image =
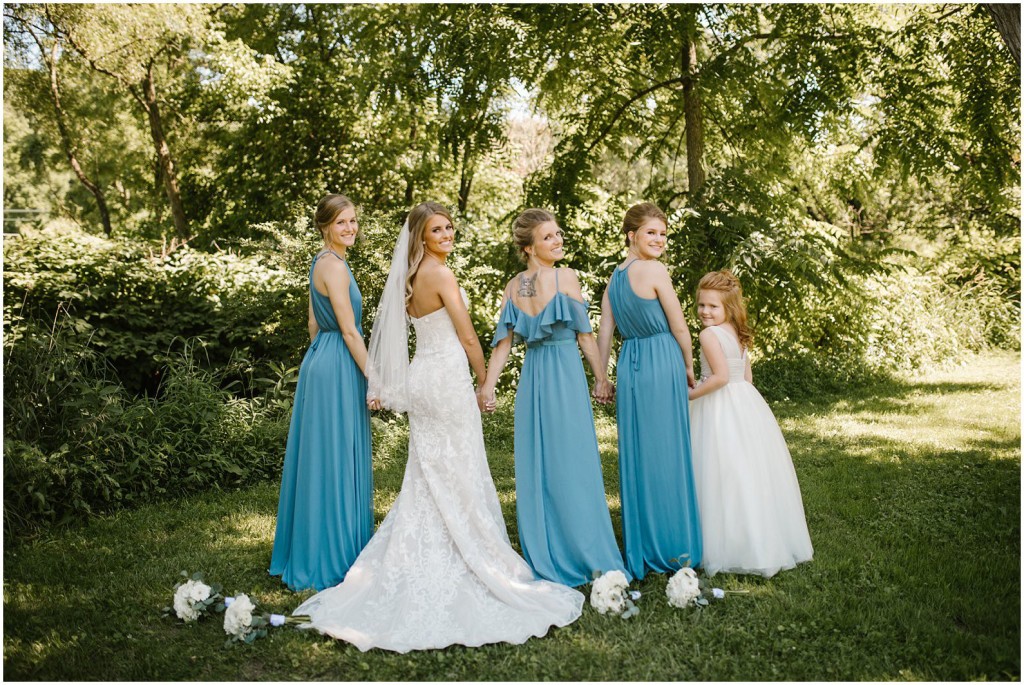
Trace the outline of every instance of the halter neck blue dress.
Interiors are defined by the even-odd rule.
[[[499,318],[492,347],[511,334],[514,341],[526,342],[527,349],[516,393],[514,435],[518,535],[524,557],[539,577],[573,587],[591,582],[594,571],[626,570],[614,535],[605,493],[592,409],[586,378],[576,341],[577,332],[592,332],[584,303],[558,292],[536,316],[527,315],[509,299]]]
[[[691,567],[698,567],[702,557],[701,526],[692,466],[688,391],[684,358],[658,299],[640,298],[633,290],[628,278],[630,263],[624,268],[616,268],[607,289],[616,326],[624,340],[618,357],[616,402],[623,529],[626,563],[635,577],[642,578],[648,571],[665,572],[677,570],[688,561]]]
[[[318,259],[325,257],[342,259],[332,252],[323,252],[314,259],[309,272],[309,288],[314,316],[320,329],[304,356],[300,369],[283,468],[275,538],[269,572],[280,577],[292,590],[323,589],[339,584],[373,533],[373,496],[370,423],[366,402],[366,381],[342,337],[330,300],[313,286],[313,270]],[[358,329],[361,333],[362,297],[350,268],[349,294]]]

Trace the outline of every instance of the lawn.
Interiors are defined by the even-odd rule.
[[[286,613],[311,593],[295,594],[267,575],[277,498],[277,483],[161,503],[95,520],[80,527],[4,548],[4,678],[13,680],[1020,680],[1020,357],[1002,352],[978,357],[957,370],[916,375],[809,402],[784,402],[773,405],[789,443],[802,489],[816,559],[771,579],[719,575],[713,584],[750,593],[730,596],[701,613],[674,609],[665,600],[666,577],[653,575],[633,586],[643,592],[639,615],[627,621],[597,614],[588,604],[578,622],[520,646],[493,645],[400,655],[376,650],[367,653],[318,635],[281,627],[253,645],[227,649],[219,616],[188,625],[161,616],[180,570],[201,570],[233,592],[247,592],[269,610]],[[489,457],[513,541],[515,534],[511,407],[506,401],[497,415],[485,418]],[[404,426],[396,422],[375,446],[376,516],[382,518],[399,487],[404,466]],[[609,502],[617,525],[619,512],[614,423],[602,409],[597,419]]]

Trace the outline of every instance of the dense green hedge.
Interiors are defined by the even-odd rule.
[[[254,226],[249,239],[210,253],[183,246],[163,256],[157,246],[125,240],[101,239],[60,223],[6,242],[4,260],[4,529],[15,535],[154,498],[276,477],[281,467],[297,367],[308,342],[306,328],[307,269],[318,244],[306,220]],[[847,277],[841,289],[812,289],[756,328],[755,383],[769,400],[814,398],[899,369],[963,361],[971,352],[990,346],[1019,347],[1019,238],[952,244],[928,257],[908,256],[884,271]],[[504,282],[519,268],[502,227],[464,223],[452,264],[471,297],[473,321],[485,346],[491,336]],[[361,214],[362,236],[350,259],[364,297],[364,331],[369,334],[388,267],[399,217]],[[576,242],[572,262],[606,271],[614,259],[587,252]],[[606,274],[580,272],[591,302],[598,302]],[[751,285],[751,311],[765,311],[770,292],[760,283]],[[512,359],[504,378],[506,390],[515,383],[519,363]],[[680,292],[684,305],[692,303],[692,293]],[[673,264],[676,273],[687,270],[686,264]]]
[[[231,487],[275,477],[281,469],[295,374],[285,374],[256,398],[237,397],[223,387],[233,365],[214,373],[196,364],[194,345],[183,344],[162,368],[162,381],[156,396],[129,394],[97,353],[79,343],[73,330],[61,328],[54,332],[28,331],[5,360],[4,521],[5,533],[23,534],[53,523],[60,523],[166,496],[176,496],[215,487]]]
[[[160,247],[126,239],[106,239],[93,236],[60,221],[39,232],[32,232],[6,241],[4,259],[5,334],[17,336],[23,323],[33,321],[49,323],[66,312],[73,330],[87,335],[90,345],[114,367],[120,380],[130,392],[152,390],[159,381],[159,369],[177,339],[199,338],[212,366],[223,366],[237,349],[256,359],[278,359],[296,362],[308,337],[304,326],[306,302],[304,275],[291,273],[275,262],[280,255],[256,252],[244,255],[234,251],[201,252],[185,245],[162,256]]]

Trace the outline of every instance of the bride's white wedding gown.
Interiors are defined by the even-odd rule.
[[[413,321],[417,337],[417,351],[409,369],[409,456],[402,487],[394,505],[341,584],[318,593],[298,607],[294,614],[311,616],[312,628],[365,650],[375,647],[400,652],[444,647],[453,644],[472,646],[498,642],[521,644],[532,636],[543,636],[551,626],[565,626],[580,617],[584,596],[571,588],[535,578],[529,566],[511,547],[485,454],[480,416],[464,350],[445,308]]]

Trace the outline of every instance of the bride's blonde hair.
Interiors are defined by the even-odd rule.
[[[423,234],[428,220],[435,215],[440,215],[446,217],[448,221],[454,223],[447,208],[436,202],[424,202],[413,208],[409,214],[407,219],[409,227],[408,272],[405,287],[405,302],[407,306],[412,296],[412,283],[424,256],[424,245]]]

